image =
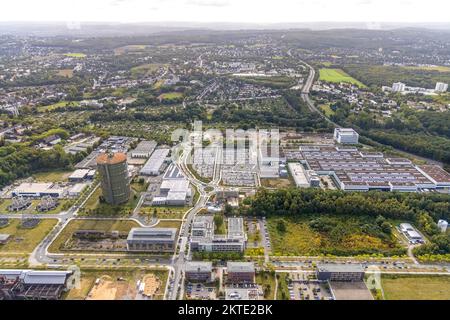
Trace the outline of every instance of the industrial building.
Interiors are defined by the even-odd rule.
[[[384,158],[383,154],[378,152],[363,152],[353,147],[319,146],[312,146],[308,145],[299,147],[303,158],[302,162],[307,168],[307,170],[312,170],[319,175],[324,175],[331,176],[335,183],[340,189],[348,191],[367,191],[371,190],[413,192],[430,189],[449,189],[450,183],[450,175],[442,169],[437,166],[432,165],[422,166],[415,166],[409,159],[395,158]]]
[[[130,180],[128,175],[127,156],[123,153],[104,153],[97,157],[97,168],[101,178],[101,185],[103,197],[107,203],[115,205],[121,204],[126,202],[129,200],[131,191],[130,188]]]
[[[64,189],[59,187],[53,183],[22,183],[17,187],[13,189],[12,194],[13,197],[18,197],[22,196],[25,197],[40,198],[45,196],[49,196],[58,198],[62,197],[64,193]]]
[[[364,268],[359,264],[319,264],[317,267],[317,276],[318,280],[325,281],[339,281],[348,282],[359,281],[363,281],[365,273]]]
[[[132,150],[130,154],[132,158],[149,158],[152,153],[158,144],[154,141],[148,141],[144,140],[139,143],[134,150]]]
[[[242,252],[245,250],[246,242],[246,236],[244,228],[243,219],[241,218],[228,218],[228,235],[215,235],[214,232],[215,227],[214,220],[212,215],[199,215],[194,218],[192,226],[191,247],[192,251],[219,252]]]
[[[192,197],[192,192],[189,181],[184,176],[176,165],[172,164],[166,171],[163,177],[159,190],[159,195],[153,197],[152,201],[152,205],[161,205],[180,206],[185,206]]]
[[[161,170],[163,165],[166,160],[167,156],[169,155],[170,149],[156,149],[140,171],[140,175],[155,176],[161,174]]]
[[[424,243],[424,240],[422,236],[411,224],[407,223],[403,223],[401,224],[400,225],[400,230],[407,238],[412,244],[419,243]]]
[[[185,266],[185,276],[186,280],[191,281],[197,282],[198,281],[206,282],[210,282],[212,278],[212,264],[213,263],[209,262],[188,261]]]
[[[0,300],[55,300],[60,298],[62,294],[67,288],[67,283],[69,276],[73,273],[70,271],[46,271],[28,270],[4,269],[0,271]]]
[[[173,252],[175,248],[176,242],[177,228],[154,228],[146,227],[144,228],[132,228],[129,233],[127,239],[127,250],[134,252]]]
[[[227,262],[227,282],[233,284],[250,283],[254,283],[255,277],[255,268],[253,262]]]
[[[354,130],[350,128],[335,128],[334,133],[334,139],[337,143],[344,144],[358,144],[359,138],[359,134]]]

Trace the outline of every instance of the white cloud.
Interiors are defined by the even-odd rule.
[[[0,13],[0,21],[116,21],[129,22],[162,21],[217,22],[254,22],[258,23],[332,21],[425,22],[450,22],[450,0],[404,0],[400,1],[386,0],[260,0],[39,0],[2,1]]]

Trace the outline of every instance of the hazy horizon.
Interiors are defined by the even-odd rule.
[[[213,23],[237,23],[241,24],[318,23],[328,22],[341,23],[364,23],[365,21],[379,23],[450,23],[450,3],[445,0],[410,0],[393,1],[389,0],[348,0],[336,1],[320,0],[316,1],[296,0],[279,0],[275,2],[268,0],[116,0],[44,0],[38,1],[22,0],[2,4],[0,15],[0,22],[71,22],[84,23],[88,22],[103,23]]]

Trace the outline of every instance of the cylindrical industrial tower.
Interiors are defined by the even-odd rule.
[[[130,196],[130,183],[128,175],[127,162],[127,156],[123,153],[105,153],[97,156],[97,166],[101,179],[101,184],[103,196],[106,202],[110,204],[116,205],[124,203],[128,201]]]

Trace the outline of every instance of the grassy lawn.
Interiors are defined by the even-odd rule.
[[[263,287],[264,297],[265,300],[274,300],[277,298],[274,296],[275,292],[275,275],[269,272],[260,272],[256,274],[255,279],[256,283],[262,286]]]
[[[431,71],[446,72],[450,72],[450,67],[446,66],[405,66],[404,68],[412,70],[420,70]]]
[[[288,274],[286,273],[280,273],[276,274],[278,281],[277,295],[276,300],[289,300],[290,296],[288,286]]]
[[[190,207],[161,206],[155,206],[153,207],[144,207],[140,209],[142,215],[150,215],[150,216],[162,219],[181,219],[186,212],[186,211],[190,209]]]
[[[319,107],[326,116],[329,117],[335,114],[335,113],[331,108],[329,104],[323,104],[319,106]]]
[[[67,53],[63,55],[66,55],[64,56],[75,58],[85,58],[87,55],[83,53]]]
[[[143,65],[138,66],[131,68],[131,70],[130,71],[133,76],[140,76],[154,73],[155,72],[160,68],[166,66],[162,64],[145,64]]]
[[[129,201],[126,203],[119,205],[111,205],[107,203],[100,203],[100,197],[102,193],[101,187],[96,189],[96,190],[87,201],[84,206],[81,210],[81,214],[86,215],[91,215],[114,216],[123,216],[131,214],[137,205],[139,200],[139,194],[132,189]]]
[[[75,231],[80,230],[94,230],[111,231],[115,230],[121,232],[128,232],[134,227],[140,227],[135,221],[129,220],[113,220],[115,219],[107,220],[83,219],[70,221],[54,241],[49,248],[49,252],[61,252],[61,248],[72,235]]]
[[[353,84],[359,87],[366,87],[363,83],[355,79],[342,70],[340,69],[336,69],[322,68],[318,71],[320,75],[319,80],[328,82],[337,83],[341,83],[341,82]]]
[[[39,182],[64,182],[68,180],[68,178],[73,171],[62,170],[58,170],[56,171],[44,172],[36,173],[32,175],[35,180]]]
[[[379,232],[373,218],[368,217],[336,216],[327,215],[326,217],[313,216],[291,217],[272,217],[268,219],[268,227],[274,255],[314,255],[329,254],[341,256],[352,255],[375,254],[391,255],[400,254],[404,254],[405,249],[398,244],[394,236]],[[317,222],[318,227],[313,227],[312,221]],[[280,225],[284,226],[285,231]]]
[[[450,276],[434,276],[428,275],[424,276],[394,275],[382,275],[382,286],[384,291],[385,299],[390,300],[450,300]]]
[[[37,245],[38,245],[57,223],[57,219],[46,219],[41,221],[36,227],[31,229],[21,228],[20,226],[21,222],[20,219],[10,219],[10,223],[6,227],[0,228],[0,233],[9,234],[11,237],[8,242],[4,245],[0,245],[0,253],[24,253],[28,254],[32,252]]]
[[[183,94],[178,92],[168,92],[170,93],[165,93],[161,94],[158,98],[162,100],[171,100],[181,98],[183,98]]]
[[[62,101],[51,105],[45,106],[41,106],[36,109],[40,112],[51,111],[60,108],[64,107],[68,107],[72,106],[74,107],[79,106],[79,102],[77,101]]]
[[[133,270],[119,270],[115,271],[96,269],[90,269],[86,270],[81,270],[80,288],[72,289],[64,295],[65,300],[82,300],[86,299],[89,293],[95,284],[96,279],[103,278],[108,278],[112,280],[117,287],[116,295],[116,299],[122,299],[126,296],[132,296],[136,294],[136,282],[143,279],[143,277],[153,273],[161,282],[161,289],[156,294],[154,298],[158,300],[162,300],[168,276],[168,272],[164,270],[141,270],[137,269]],[[122,281],[118,281],[119,278],[123,279]]]

